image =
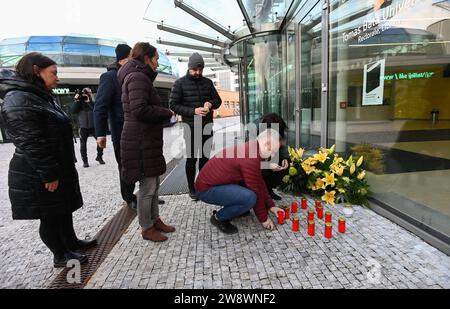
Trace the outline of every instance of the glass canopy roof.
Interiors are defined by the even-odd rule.
[[[213,1],[195,0],[150,0],[142,18],[148,22],[149,32],[148,39],[161,50],[169,54],[190,53],[194,51],[210,55],[213,59],[219,56],[227,45],[237,39],[237,34],[243,30],[251,32],[260,25],[269,23],[274,24],[282,21],[295,2],[302,2],[298,0],[217,0]]]

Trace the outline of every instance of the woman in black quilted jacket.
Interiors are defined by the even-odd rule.
[[[72,212],[80,208],[83,204],[78,177],[74,162],[74,151],[71,122],[67,115],[54,101],[51,90],[56,87],[58,81],[56,64],[53,60],[38,53],[31,53],[24,56],[18,63],[15,70],[0,70],[0,96],[4,101],[1,108],[1,113],[10,137],[16,148],[10,163],[8,176],[9,196],[12,207],[12,215],[14,220],[25,220],[40,219],[40,225],[39,232],[42,240],[54,255],[54,267],[65,267],[68,261],[74,259],[78,260],[82,263],[87,261],[87,256],[74,251],[90,247],[96,244],[95,240],[79,240],[74,231],[72,217]]]

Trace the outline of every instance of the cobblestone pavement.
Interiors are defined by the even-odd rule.
[[[154,243],[142,240],[136,219],[90,281],[86,288],[222,288],[226,289],[255,288],[444,288],[450,288],[450,257],[429,245],[399,226],[367,209],[359,207],[347,222],[347,231],[344,235],[337,232],[336,221],[341,212],[341,206],[332,207],[334,228],[332,240],[323,237],[324,226],[322,221],[316,219],[316,237],[307,236],[305,210],[300,211],[300,233],[292,233],[290,224],[278,225],[274,231],[265,231],[254,215],[234,220],[240,232],[230,236],[219,232],[209,221],[212,210],[217,207],[198,202],[192,202],[187,195],[167,197],[167,204],[160,208],[163,221],[176,226],[177,231],[169,235],[169,240],[164,243]],[[293,198],[285,195],[281,204],[289,204]]]
[[[305,213],[301,214],[301,232],[293,233],[288,225],[277,226],[275,231],[265,231],[253,216],[234,220],[240,232],[230,237],[221,233],[209,223],[211,211],[216,207],[199,202],[192,202],[187,195],[165,196],[166,204],[161,207],[162,218],[177,227],[178,231],[169,236],[169,241],[160,245],[142,240],[136,219],[90,281],[87,288],[319,288],[383,287],[394,288],[450,288],[450,258],[397,225],[369,210],[360,208],[347,223],[347,234],[340,234],[334,229],[334,239],[326,240],[323,236],[323,223],[317,222],[316,237],[306,236]],[[13,144],[0,144],[0,257],[0,288],[44,288],[60,272],[52,268],[52,255],[39,238],[38,231],[39,221],[12,221],[7,191],[7,174],[8,164],[14,149]],[[91,138],[88,145],[91,167],[85,170],[77,163],[85,205],[82,209],[74,213],[75,228],[80,238],[94,235],[122,206],[118,183],[118,174],[111,143],[105,151],[105,160],[108,164],[102,166],[95,162],[95,142]],[[182,132],[177,126],[165,130],[165,141],[164,151],[167,161],[171,160],[179,149],[178,143],[172,143]],[[340,210],[337,206],[333,211],[335,221]],[[289,204],[292,197],[285,196],[283,204]],[[234,138],[227,136],[226,143],[233,142]]]
[[[9,202],[7,181],[8,165],[14,151],[14,144],[0,144],[0,254],[2,258],[0,262],[0,288],[43,288],[61,271],[52,267],[52,254],[39,238],[39,221],[13,221],[11,215],[11,207]],[[122,206],[123,202],[121,198],[118,178],[119,176],[111,141],[109,139],[104,154],[105,165],[100,165],[94,160],[96,156],[96,148],[94,139],[89,137],[87,146],[90,168],[83,168],[81,157],[79,153],[79,139],[75,145],[78,161],[76,165],[79,173],[80,183],[85,205],[74,213],[74,224],[78,237],[94,236]],[[173,158],[173,153],[170,149],[171,141],[176,138],[180,131],[176,126],[171,128],[166,128],[164,132],[165,142],[164,151],[168,162]]]

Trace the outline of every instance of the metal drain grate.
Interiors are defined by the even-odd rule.
[[[96,234],[95,239],[97,239],[98,243],[96,247],[89,249],[84,252],[88,257],[88,262],[82,265],[81,264],[80,283],[68,283],[67,277],[68,273],[71,269],[66,268],[48,285],[47,289],[82,289],[87,284],[89,280],[99,267],[127,229],[136,216],[136,211],[131,209],[124,203],[124,205],[114,217]],[[180,160],[172,160],[167,166],[167,172],[161,177],[164,181],[167,177],[177,165]]]
[[[187,193],[189,192],[189,190],[186,178],[185,168],[185,164],[186,160],[182,159],[177,161],[177,165],[173,169],[171,173],[162,181],[159,191],[160,196],[169,195],[175,195]]]

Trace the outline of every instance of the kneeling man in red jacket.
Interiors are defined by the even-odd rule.
[[[279,149],[280,145],[278,132],[269,128],[260,134],[255,140],[229,148],[223,150],[208,161],[199,174],[195,183],[195,188],[199,199],[207,203],[223,206],[221,210],[212,212],[211,223],[227,234],[237,233],[237,228],[229,221],[247,212],[252,208],[264,228],[272,230],[274,226],[268,215],[269,209],[276,215],[280,208],[276,207],[268,192],[261,173],[262,162],[273,156]]]

